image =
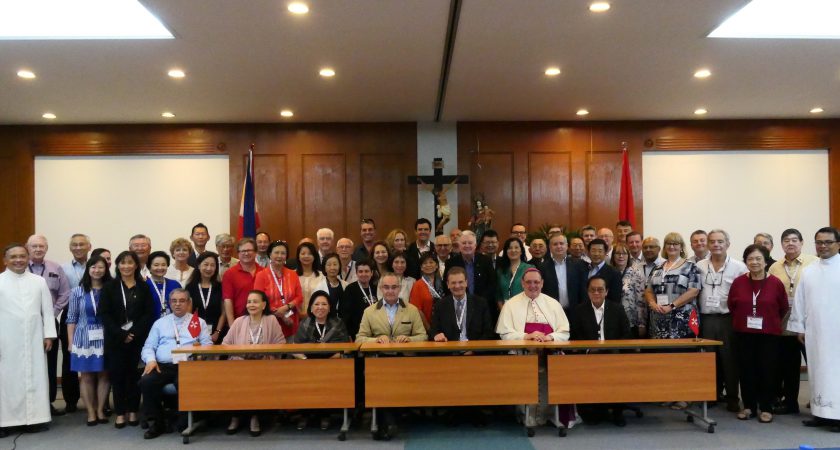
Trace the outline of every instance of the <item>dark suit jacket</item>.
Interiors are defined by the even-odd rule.
[[[538,268],[544,263],[547,258],[548,260],[548,256],[547,255],[540,259],[534,257],[527,261],[527,263],[533,265],[533,266]]]
[[[142,347],[153,323],[153,305],[158,306],[157,300],[154,300],[147,282],[138,282],[135,288],[136,298],[132,299],[126,288],[127,301],[124,307],[121,288],[123,282],[118,278],[105,284],[102,289],[97,316],[103,324],[104,332],[104,346],[106,351],[117,352],[121,351],[125,339],[129,333],[134,334],[133,342]],[[132,322],[132,327],[128,330],[123,330],[122,326],[128,321]]]
[[[468,340],[493,340],[498,338],[493,329],[493,323],[485,300],[477,296],[467,294],[466,331]],[[448,295],[437,301],[432,313],[429,335],[430,341],[439,333],[443,333],[449,341],[458,341],[460,337],[460,331],[458,327],[454,302],[452,295]]]
[[[344,323],[347,329],[348,335],[354,338],[358,333],[364,311],[369,305],[365,299],[358,281],[349,284],[345,289],[345,298],[339,306],[338,316]],[[369,286],[374,298],[376,297],[377,285],[373,280]]]
[[[496,301],[496,272],[493,268],[491,261],[485,256],[480,254],[475,254],[473,279],[468,281],[468,285],[473,287],[473,295],[479,296],[486,300],[491,317],[494,322],[498,318],[499,310]],[[450,259],[447,261],[443,279],[446,280],[448,275],[449,270],[453,267],[460,267],[465,268],[465,264],[463,256],[459,254],[450,256]],[[448,288],[444,287],[446,294],[449,294]]]
[[[622,273],[607,263],[606,262],[596,274],[597,275],[605,279],[608,291],[607,296],[607,300],[618,303],[620,304],[622,293]],[[588,268],[587,270],[587,278],[588,276]]]
[[[406,261],[407,265],[405,274],[419,280],[421,276],[420,259],[420,255],[416,241],[409,245],[406,251]],[[435,246],[433,242],[429,243],[431,253],[435,251]]]
[[[581,303],[589,301],[586,294],[587,267],[582,263],[572,259],[567,256],[565,261],[566,267],[566,285],[569,301],[569,306],[563,309],[567,316],[570,316],[576,306]],[[555,299],[559,298],[559,287],[554,265],[554,261],[551,256],[547,256],[543,264],[538,267],[542,274],[544,282],[541,292]]]
[[[587,298],[586,302],[578,304],[574,309],[574,313],[570,321],[570,332],[572,340],[595,340],[599,339],[599,332],[600,328],[595,318],[595,313],[590,302]],[[631,339],[632,337],[628,320],[623,305],[605,301],[603,322],[604,328],[604,340],[625,339]]]

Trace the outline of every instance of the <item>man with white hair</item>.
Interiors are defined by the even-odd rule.
[[[69,370],[69,350],[67,346],[66,312],[69,301],[70,289],[68,278],[59,265],[55,262],[45,259],[48,249],[48,242],[44,236],[35,234],[29,237],[26,244],[26,248],[29,254],[28,271],[45,279],[51,295],[53,304],[53,314],[55,318],[55,328],[58,332],[63,359],[62,378],[62,390],[69,413],[75,411],[79,396],[78,374]],[[48,352],[48,361],[50,404],[55,401],[57,394],[57,362],[59,347],[57,341]],[[51,406],[52,415],[64,415],[63,411],[58,410]]]
[[[352,240],[348,238],[340,238],[336,244],[336,251],[339,257],[341,267],[339,275],[342,280],[349,284],[357,281],[356,266],[356,262],[352,258],[354,248],[354,244]]]
[[[453,267],[463,267],[467,274],[468,294],[480,296],[487,302],[491,317],[495,321],[499,313],[499,307],[496,302],[496,273],[490,260],[487,256],[477,253],[476,236],[474,232],[467,230],[462,232],[459,244],[460,254],[451,256],[447,262],[443,279],[447,279],[448,271]]]
[[[334,246],[334,233],[331,229],[327,228],[321,228],[316,231],[316,238],[320,260],[323,261],[324,257],[327,255],[335,252]]]
[[[69,249],[73,257],[71,261],[61,266],[67,277],[71,289],[79,285],[85,271],[85,268],[91,248],[91,244],[88,236],[80,233],[72,234],[69,244]]]
[[[136,234],[129,239],[129,250],[136,253],[140,263],[141,271],[141,275],[144,280],[150,277],[151,275],[146,263],[151,252],[152,245],[149,237],[143,234]]]

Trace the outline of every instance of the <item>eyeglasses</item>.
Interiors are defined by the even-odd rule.
[[[833,240],[829,240],[821,241],[817,240],[819,241],[815,241],[815,245],[818,246],[828,246],[832,245],[838,241]]]
[[[253,249],[241,249],[237,251],[241,254],[244,253],[252,253],[256,251]]]
[[[678,242],[665,242],[665,246],[682,246],[682,244]]]

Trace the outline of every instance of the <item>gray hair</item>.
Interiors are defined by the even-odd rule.
[[[758,237],[762,237],[765,238],[770,241],[772,247],[772,245],[774,245],[773,237],[769,233],[763,232],[759,232],[754,236],[753,240]]]
[[[707,236],[711,236],[709,235],[716,233],[721,234],[725,237],[725,241],[728,245],[730,242],[730,236],[725,230],[719,229],[713,229],[707,233]],[[771,237],[771,241],[772,243],[772,239]],[[764,233],[759,233],[762,234]]]
[[[316,238],[322,234],[322,233],[326,233],[331,237],[329,238],[334,238],[334,231],[328,228],[321,228],[316,231]]]
[[[232,244],[236,244],[233,238],[230,234],[226,233],[220,233],[215,236],[215,243],[216,247],[219,247],[222,243],[229,242]]]

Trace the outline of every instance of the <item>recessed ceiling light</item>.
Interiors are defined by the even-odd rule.
[[[175,116],[175,114],[171,112],[167,111],[161,114],[162,117],[167,118],[174,118]]]
[[[694,75],[695,78],[707,78],[711,75],[711,71],[708,69],[703,68],[705,69],[700,69],[695,72]]]
[[[17,72],[17,76],[21,78],[28,79],[32,79],[36,78],[36,77],[35,73],[29,70],[20,70]]]
[[[43,114],[42,113],[42,118],[50,120],[56,119],[57,116],[53,113],[48,112]]]
[[[186,73],[182,70],[178,69],[173,69],[168,71],[168,76],[172,77],[173,78],[184,78]]]
[[[589,114],[589,111],[586,109],[579,109],[576,113],[576,115],[581,116],[585,116]]]
[[[771,0],[753,0],[727,19],[707,36],[713,38],[771,38],[794,39],[840,39],[840,23],[837,19],[840,14],[840,3],[835,0],[801,0],[793,1]]]
[[[589,7],[590,11],[595,12],[604,12],[610,9],[611,5],[607,2],[592,2]]]
[[[824,112],[824,109],[821,107],[815,107],[810,110],[810,113],[814,114],[818,114]]]
[[[284,117],[288,118],[293,116],[295,114],[290,110],[282,110],[280,113],[281,116]]]
[[[289,4],[287,8],[289,12],[300,15],[308,13],[309,9],[308,5],[302,2],[294,2]]]
[[[695,115],[704,115],[708,113],[707,109],[703,108],[697,108],[694,112]]]
[[[174,37],[159,20],[142,4],[137,0],[88,0],[82,1],[41,0],[37,1],[0,1],[0,17],[4,18],[0,31],[0,39],[8,40],[94,39],[173,39]]]
[[[319,71],[320,76],[325,77],[332,77],[336,75],[336,73],[333,69],[329,68],[324,68]]]
[[[560,74],[561,74],[561,69],[557,67],[550,67],[545,70],[545,75],[550,76],[556,76]]]

